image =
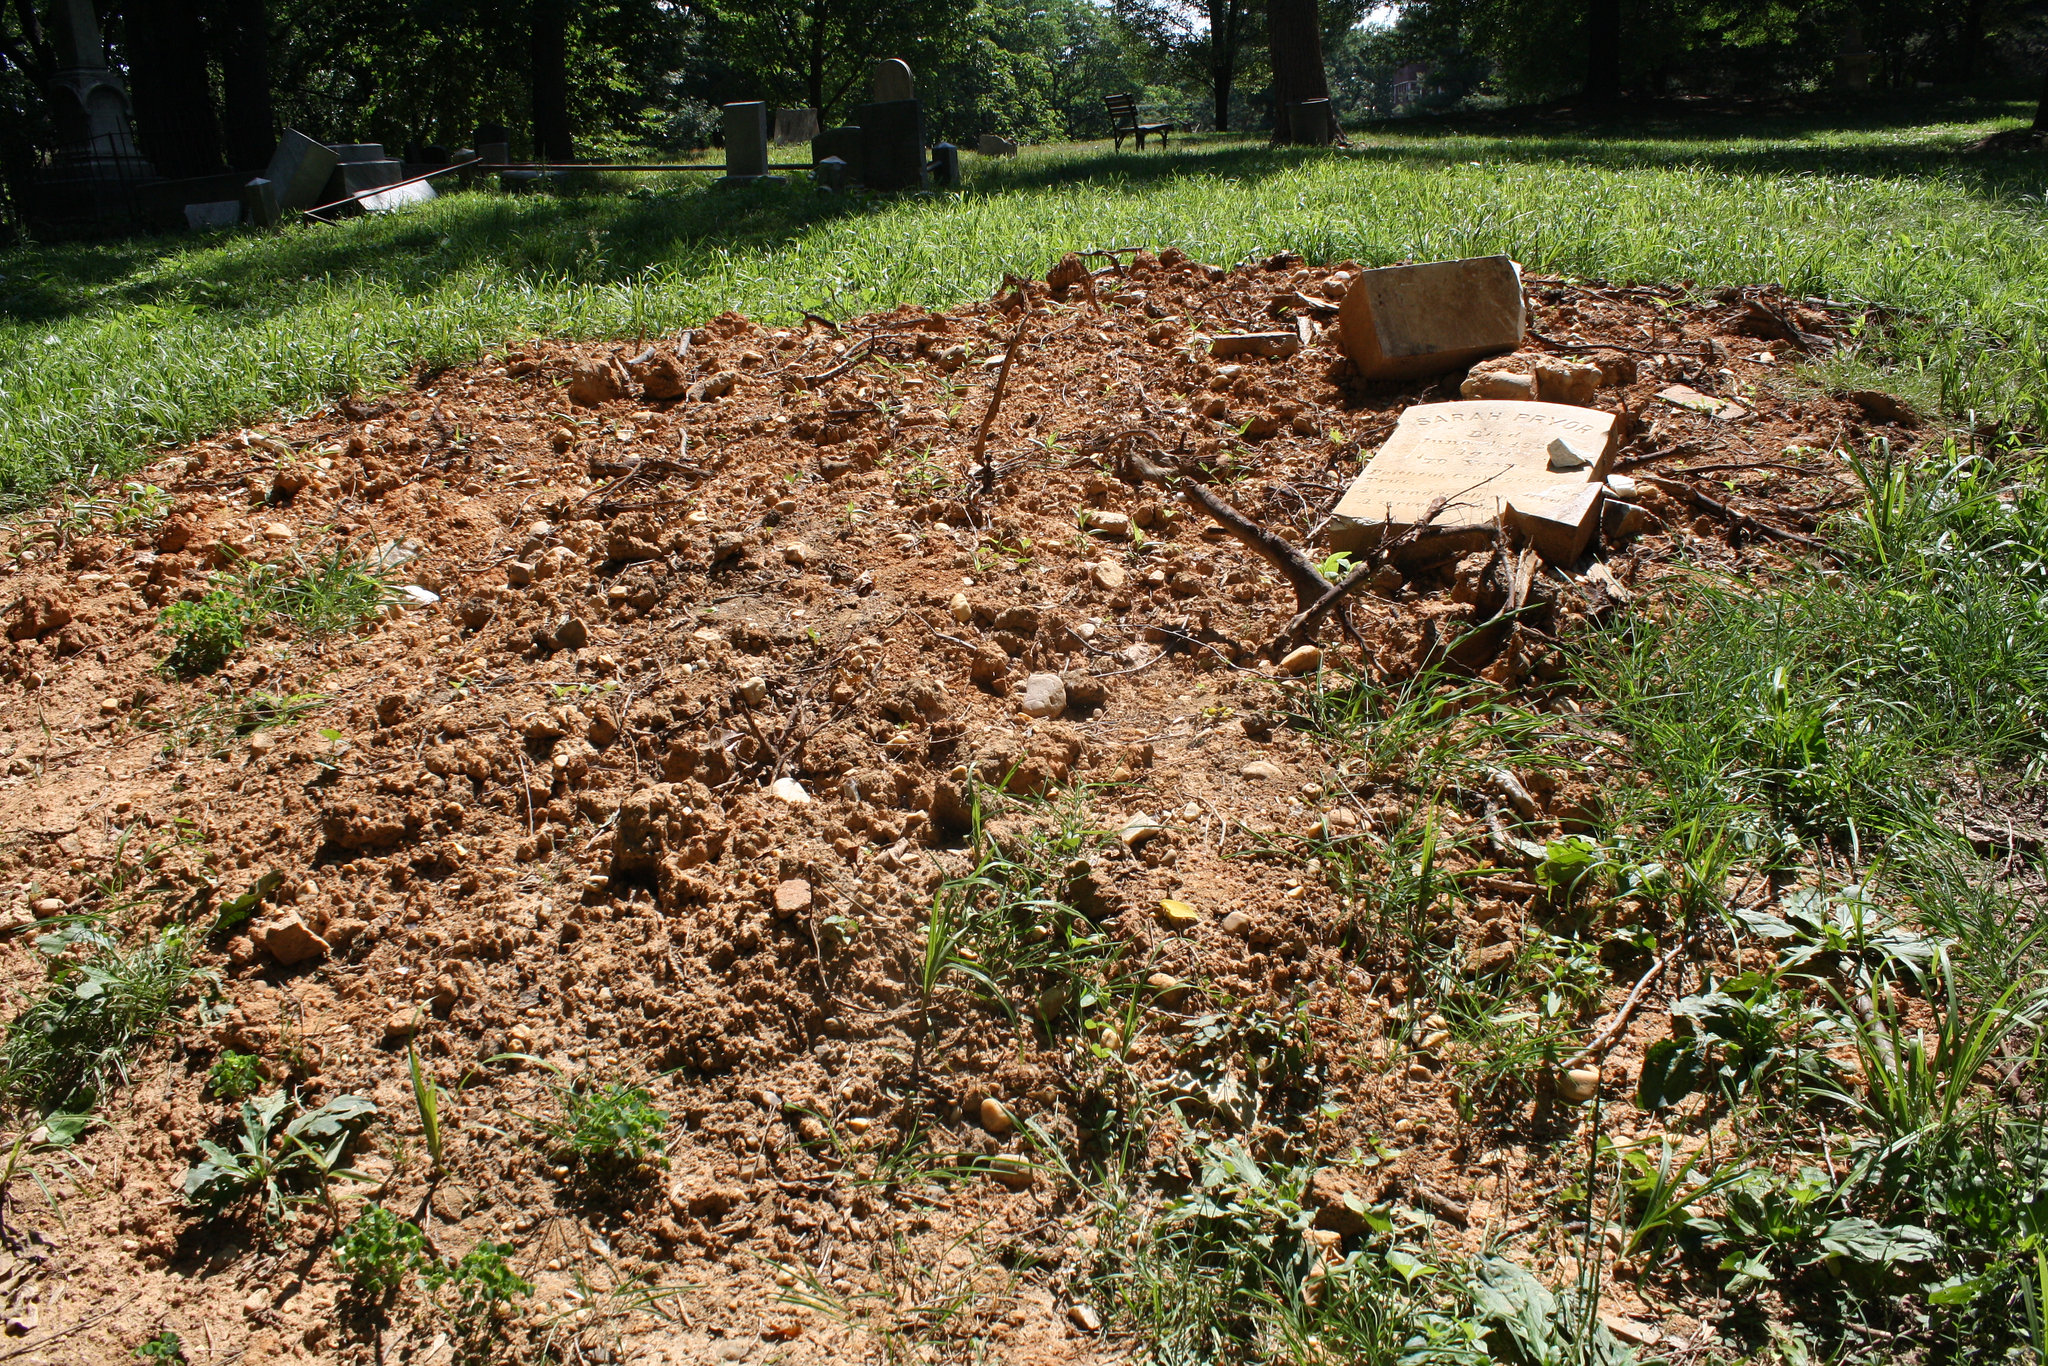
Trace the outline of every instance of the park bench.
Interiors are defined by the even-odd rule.
[[[1134,95],[1125,93],[1105,96],[1104,102],[1112,119],[1116,150],[1120,151],[1122,139],[1126,136],[1135,136],[1137,149],[1143,150],[1147,134],[1157,134],[1161,147],[1166,147],[1170,123],[1144,123],[1139,121],[1138,106]]]

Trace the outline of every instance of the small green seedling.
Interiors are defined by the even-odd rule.
[[[225,1049],[208,1071],[207,1088],[218,1099],[234,1103],[260,1090],[262,1080],[258,1057]]]

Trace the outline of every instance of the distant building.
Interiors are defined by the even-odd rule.
[[[1433,71],[1427,63],[1411,62],[1397,69],[1393,74],[1391,85],[1391,103],[1394,110],[1398,111],[1420,99],[1434,88],[1431,82]]]

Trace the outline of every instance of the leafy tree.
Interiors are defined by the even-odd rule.
[[[903,58],[916,71],[934,68],[967,43],[974,0],[929,0],[915,5],[904,0],[704,0],[702,9],[712,23],[713,38],[738,77],[752,86],[745,96],[734,92],[728,99],[759,98],[777,105],[817,108],[823,123],[839,122],[851,107],[867,101],[874,62],[891,57]]]

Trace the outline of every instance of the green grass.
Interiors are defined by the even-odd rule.
[[[835,201],[801,185],[733,193],[681,174],[648,180],[648,193],[569,197],[456,194],[417,212],[335,226],[20,249],[0,255],[0,486],[19,500],[62,480],[130,465],[140,449],[395,382],[417,365],[463,363],[508,340],[534,334],[633,337],[696,323],[726,308],[787,322],[805,308],[840,317],[909,300],[940,307],[987,294],[1006,271],[1039,272],[1063,250],[1123,244],[1176,245],[1215,261],[1291,247],[1314,259],[1384,261],[1509,251],[1530,268],[1626,280],[1691,280],[1703,286],[1777,280],[1800,292],[1880,301],[1910,316],[1893,351],[1912,371],[1906,387],[1946,403],[2048,426],[2044,359],[2048,258],[2039,155],[1968,156],[1970,138],[2018,117],[2016,105],[1902,107],[1860,118],[1705,118],[1629,130],[1535,124],[1401,125],[1362,134],[1354,153],[1275,150],[1241,139],[1196,140],[1169,153],[1115,154],[1099,144],[1033,150],[1010,162],[973,159],[960,193]]]

